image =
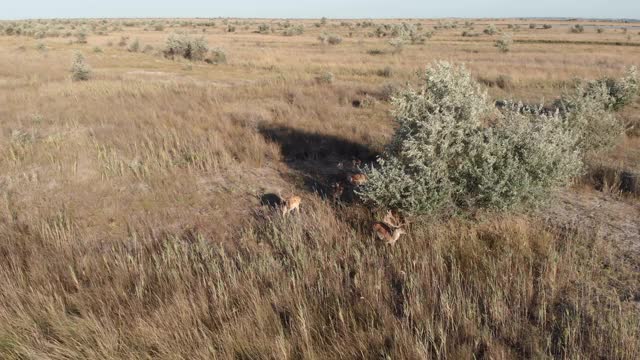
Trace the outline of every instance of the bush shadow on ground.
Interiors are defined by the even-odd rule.
[[[301,174],[304,180],[305,189],[323,195],[331,194],[331,185],[339,181],[344,181],[350,171],[339,167],[339,163],[350,164],[352,160],[359,159],[363,165],[375,161],[379,153],[366,145],[336,136],[306,131],[285,126],[261,126],[258,131],[269,141],[278,144],[281,152],[288,167]]]

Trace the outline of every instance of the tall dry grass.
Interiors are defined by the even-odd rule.
[[[480,221],[424,222],[412,224],[409,236],[393,249],[375,243],[367,228],[369,215],[337,211],[321,200],[310,197],[301,216],[283,218],[275,214],[259,213],[231,235],[232,244],[221,243],[194,231],[164,233],[151,229],[131,230],[128,236],[93,242],[67,213],[29,224],[13,220],[2,222],[0,252],[5,260],[0,265],[0,353],[5,359],[32,357],[65,358],[540,358],[544,357],[634,359],[640,354],[638,315],[624,299],[631,296],[640,279],[631,264],[616,257],[616,249],[596,236],[573,231],[549,228],[536,220],[515,216]]]

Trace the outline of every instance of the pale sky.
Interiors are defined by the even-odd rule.
[[[323,16],[330,18],[426,18],[449,17],[574,17],[597,18],[627,18],[640,19],[640,0],[487,0],[483,1],[469,0],[323,0],[317,1],[297,0],[121,0],[0,0],[0,19],[50,18],[117,17],[247,17],[274,18],[319,18]]]

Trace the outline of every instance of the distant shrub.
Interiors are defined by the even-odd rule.
[[[322,17],[320,21],[320,23],[323,27],[324,26],[327,24],[327,19],[326,17]]]
[[[481,35],[479,33],[475,33],[471,31],[466,31],[466,30],[462,32],[461,36],[466,37],[476,37]]]
[[[601,34],[605,32],[605,29],[603,28],[597,28],[597,33]]]
[[[263,23],[263,24],[258,25],[258,33],[263,34],[267,34],[271,33],[271,26],[267,24]]]
[[[342,38],[340,36],[336,35],[332,35],[325,33],[323,33],[319,35],[318,39],[322,45],[323,44],[337,45],[342,42]]]
[[[118,46],[122,47],[126,46],[129,39],[129,37],[127,36],[121,36],[119,43],[118,41]]]
[[[205,59],[206,62],[212,64],[226,64],[227,62],[227,58],[226,53],[223,49],[219,48],[215,48],[217,49],[212,49],[209,56]]]
[[[329,72],[324,72],[315,78],[317,83],[322,84],[332,84],[334,81],[334,77],[333,73]]]
[[[498,209],[505,209],[543,199],[551,188],[563,185],[581,170],[582,164],[579,154],[574,148],[576,138],[571,131],[566,130],[559,115],[549,116],[521,111],[521,106],[512,104],[500,113],[492,109],[486,94],[473,80],[464,67],[456,67],[444,61],[427,69],[423,77],[424,85],[418,90],[409,89],[397,94],[393,100],[395,118],[399,126],[390,144],[376,166],[367,170],[369,181],[357,191],[361,198],[377,206],[396,209],[413,214],[423,214],[446,210],[455,211],[480,207]],[[486,118],[493,118],[492,125],[485,125]]]
[[[485,28],[483,32],[488,35],[494,35],[498,33],[498,31],[495,25],[494,24],[490,24],[487,28]]]
[[[297,26],[292,26],[287,28],[283,31],[283,35],[286,36],[291,36],[302,35],[304,32],[304,26],[302,25],[295,25]]]
[[[157,31],[164,31],[165,29],[164,25],[162,24],[155,24],[153,27],[154,30]]]
[[[76,42],[82,44],[87,43],[87,34],[86,30],[82,29],[76,31],[74,35],[76,38]]]
[[[380,49],[369,49],[371,50],[367,50],[367,54],[372,55],[382,55],[386,53],[384,50]]]
[[[90,66],[86,62],[84,56],[79,52],[75,52],[71,68],[72,81],[85,81],[90,79],[92,71]]]
[[[513,43],[512,37],[508,34],[504,34],[501,38],[496,41],[495,46],[498,48],[500,52],[505,53],[509,52]]]
[[[127,50],[130,52],[138,52],[140,49],[140,44],[139,39],[136,38],[129,46]]]
[[[404,49],[406,43],[404,39],[399,37],[390,40],[389,43],[391,45],[392,49],[392,53],[396,54],[401,53]]]
[[[327,42],[331,45],[336,45],[341,44],[343,40],[342,37],[341,37],[337,35],[330,35],[328,38]]]
[[[102,53],[103,51],[101,47],[97,46],[95,46],[92,51],[95,53]]]
[[[153,52],[154,49],[153,46],[149,45],[145,45],[145,46],[142,51],[144,53],[148,53],[146,54]]]
[[[529,29],[535,29],[537,28],[536,24],[529,24]]]
[[[552,27],[552,25],[548,24],[544,24],[543,27],[543,29],[551,29]]]
[[[203,60],[208,52],[208,45],[203,37],[192,37],[186,34],[182,34],[172,33],[168,38],[163,53],[165,57],[173,59],[177,56],[190,60],[197,61]]]
[[[226,30],[226,32],[234,32],[236,31],[236,27],[234,25],[228,24]]]
[[[581,25],[581,24],[577,24],[570,28],[570,32],[573,33],[583,33],[584,31],[584,26]]]
[[[41,51],[46,51],[47,49],[46,45],[45,44],[40,42],[36,46],[36,50]]]

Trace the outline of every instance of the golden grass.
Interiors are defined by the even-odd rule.
[[[552,101],[573,78],[616,75],[640,58],[640,47],[594,44],[551,44],[541,40],[625,42],[640,42],[636,31],[607,30],[603,35],[588,27],[585,34],[572,34],[557,21],[550,30],[529,30],[526,22],[508,20],[492,22],[506,30],[507,23],[520,23],[510,54],[500,54],[493,44],[497,37],[462,38],[463,26],[439,31],[423,45],[407,45],[401,53],[391,54],[388,39],[365,36],[375,28],[348,28],[333,20],[321,29],[306,20],[304,36],[253,33],[264,20],[242,20],[235,33],[226,33],[220,20],[215,28],[180,27],[227,51],[228,64],[216,65],[168,60],[152,54],[132,53],[116,45],[123,34],[159,50],[170,31],[143,31],[144,23],[102,36],[89,34],[88,44],[70,44],[67,38],[0,37],[0,332],[0,358],[76,358],[242,358],[588,358],[635,359],[640,355],[638,294],[640,290],[637,254],[578,224],[548,225],[536,215],[479,214],[475,220],[418,219],[393,250],[375,243],[369,229],[378,214],[357,204],[334,204],[322,196],[330,182],[345,175],[335,164],[357,157],[367,160],[383,149],[393,130],[385,88],[415,82],[415,72],[437,58],[466,63],[476,77],[489,85],[501,76],[511,79],[508,87],[488,88],[494,99],[513,98],[531,102]],[[625,171],[638,172],[640,144],[632,128],[617,148],[598,161]],[[303,196],[302,213],[284,219],[259,202],[262,195],[278,192]],[[69,70],[74,49],[82,51],[95,72],[89,82],[71,82]],[[614,174],[593,172],[584,181],[589,187],[619,193]],[[342,45],[322,46],[316,38],[323,31],[344,36]],[[320,84],[313,79],[328,70],[336,76],[333,84]],[[638,102],[622,113],[631,125],[636,122]],[[474,31],[480,32],[491,22],[475,19]],[[393,71],[390,78],[378,75],[387,66]],[[421,20],[427,30],[439,22]],[[386,51],[379,56],[367,53],[373,48]],[[36,50],[38,42],[46,43],[47,51]],[[517,40],[541,41],[527,45]]]

